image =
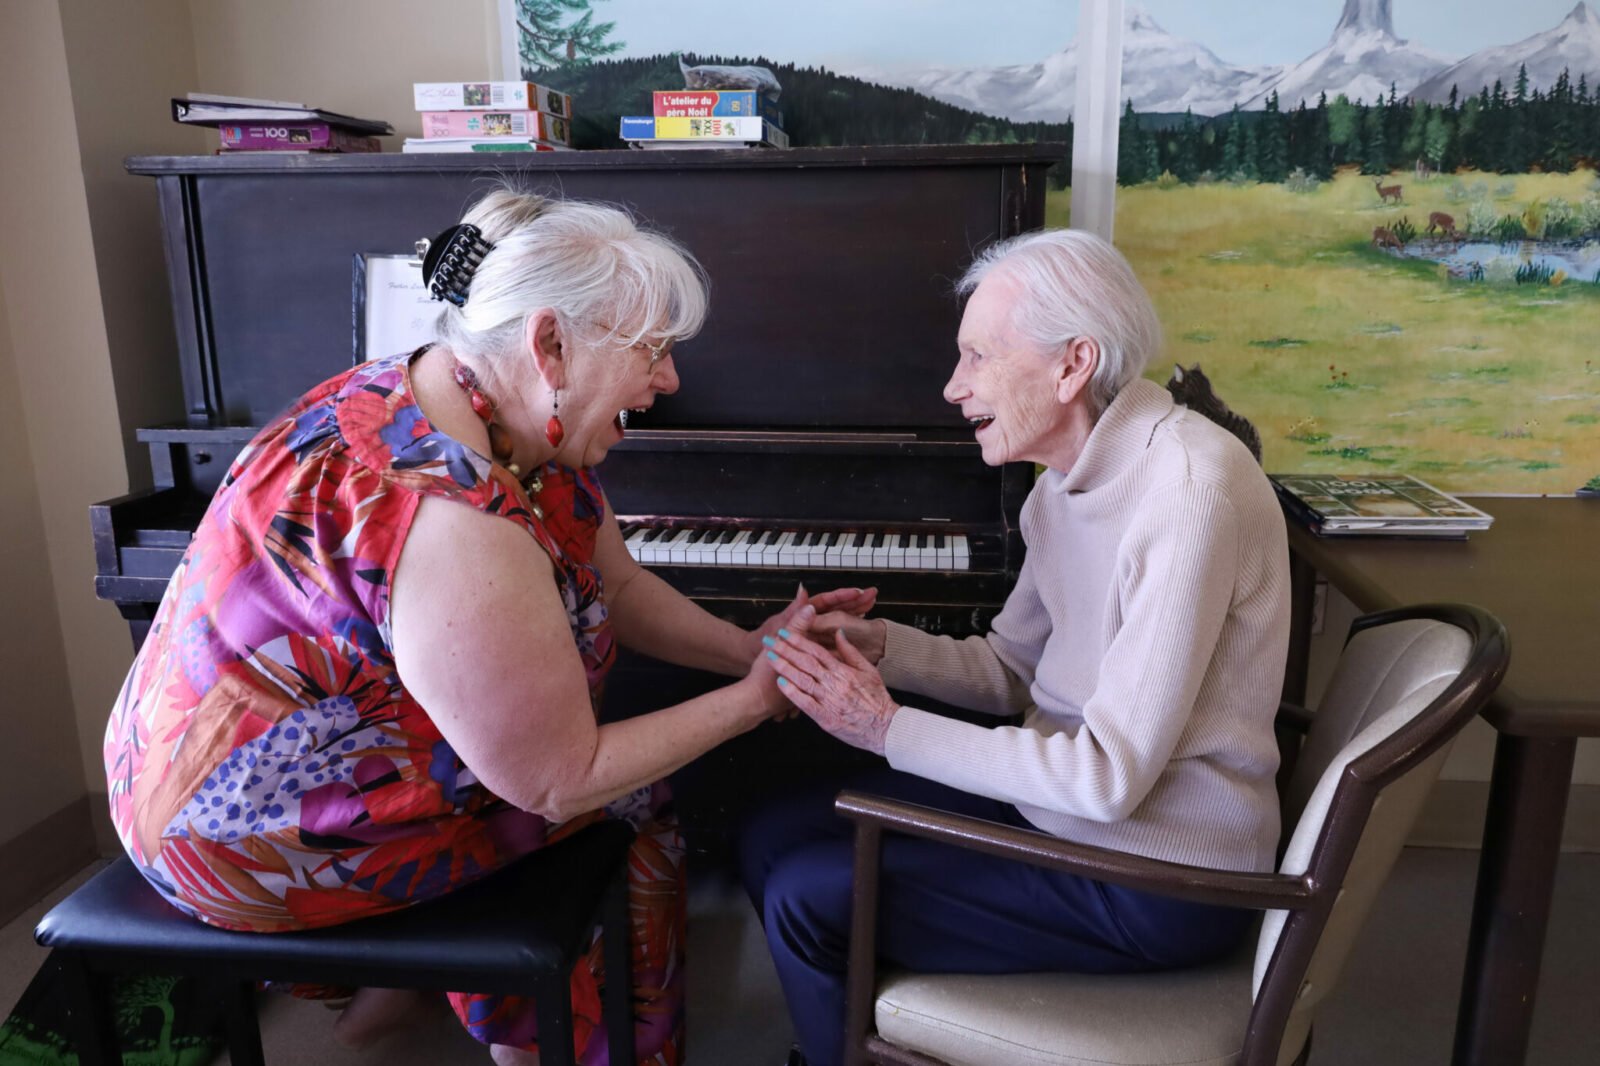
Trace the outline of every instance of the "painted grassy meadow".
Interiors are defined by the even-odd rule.
[[[1592,237],[1562,242],[1529,239],[1560,234],[1547,220],[1594,200],[1600,188],[1594,173],[1507,175],[1470,172],[1423,177],[1407,172],[1381,179],[1403,190],[1380,200],[1376,180],[1349,170],[1327,182],[1293,181],[1284,184],[1151,182],[1118,189],[1116,240],[1151,293],[1167,330],[1165,358],[1151,368],[1150,377],[1164,382],[1174,362],[1202,364],[1220,396],[1258,425],[1267,469],[1273,472],[1406,472],[1456,492],[1570,493],[1600,472],[1600,282],[1544,255],[1551,247],[1582,266],[1600,257]],[[1052,192],[1047,209],[1050,225],[1066,225],[1069,197]],[[1457,233],[1444,235],[1439,220],[1426,232],[1434,212],[1449,216]]]

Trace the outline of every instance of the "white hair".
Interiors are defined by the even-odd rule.
[[[479,365],[491,384],[520,370],[526,319],[538,309],[552,309],[563,329],[597,328],[624,350],[654,332],[680,340],[697,334],[707,315],[708,283],[702,267],[685,249],[666,236],[641,228],[626,210],[612,205],[550,198],[499,187],[468,210],[461,222],[474,224],[493,247],[473,276],[464,306],[447,305],[437,318],[436,335],[441,344]]]
[[[959,294],[968,295],[997,269],[1018,286],[1021,295],[1013,311],[1013,324],[1023,335],[1053,355],[1075,338],[1091,337],[1099,344],[1099,361],[1088,386],[1088,404],[1097,418],[1128,383],[1140,376],[1161,347],[1161,329],[1154,307],[1123,255],[1106,240],[1082,230],[1050,230],[1020,235],[995,244],[981,252],[956,285]]]

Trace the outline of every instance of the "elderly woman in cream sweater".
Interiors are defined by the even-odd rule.
[[[1279,832],[1273,723],[1284,671],[1289,609],[1286,531],[1271,487],[1247,449],[1226,431],[1171,401],[1164,389],[1140,376],[1160,344],[1155,310],[1120,253],[1083,231],[1052,231],[1019,237],[984,252],[957,286],[969,299],[958,337],[959,360],[943,394],[973,424],[985,463],[1032,462],[1046,466],[1021,513],[1027,556],[1017,584],[987,635],[956,641],[883,620],[801,612],[768,651],[791,701],[836,737],[887,757],[890,768],[854,785],[883,794],[1159,859],[1247,870],[1270,869]],[[887,964],[925,972],[1131,971],[1199,964],[1230,951],[1251,921],[1250,913],[1178,901],[896,835],[885,840],[879,946]],[[832,787],[757,814],[744,832],[744,876],[765,928],[806,1060],[816,1066],[840,1060],[851,865],[849,824],[831,814]],[[986,729],[897,702],[889,689],[1023,721]]]

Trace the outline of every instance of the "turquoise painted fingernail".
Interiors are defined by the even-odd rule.
[[[777,661],[778,657],[775,652],[770,650],[765,653],[768,658],[773,661]]]
[[[790,639],[791,635],[787,629],[781,628],[778,632],[780,636],[786,639]]]
[[[783,687],[787,687],[788,683],[786,679],[780,676],[778,679],[778,685]]]
[[[761,636],[761,643],[765,646],[770,648],[776,646],[776,643],[771,636]]]

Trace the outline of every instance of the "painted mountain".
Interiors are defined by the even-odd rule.
[[[1390,93],[1392,84],[1402,96],[1453,62],[1448,58],[1400,39],[1393,32],[1392,0],[1346,0],[1341,17],[1328,44],[1302,61],[1285,69],[1280,76],[1241,104],[1246,109],[1262,108],[1271,92],[1277,91],[1283,111],[1291,109],[1303,100],[1312,105],[1324,91],[1330,100],[1342,93],[1352,101],[1360,99],[1370,103]]]
[[[1446,103],[1453,85],[1464,96],[1472,95],[1499,79],[1509,92],[1521,66],[1526,65],[1529,88],[1548,92],[1564,69],[1575,85],[1581,75],[1587,75],[1590,87],[1600,86],[1600,18],[1587,2],[1579,2],[1558,26],[1510,45],[1481,50],[1423,81],[1411,92],[1414,99],[1437,103]]]
[[[1129,5],[1125,11],[1123,30],[1123,92],[1139,112],[1180,112],[1191,108],[1199,115],[1226,113],[1237,101],[1252,97],[1283,70],[1279,67],[1249,68],[1228,63],[1198,43],[1167,33],[1141,6]],[[909,88],[958,107],[1019,121],[1065,122],[1075,105],[1075,78],[1078,67],[1076,40],[1039,63],[988,68],[856,69],[847,72],[866,81]]]
[[[894,70],[864,67],[842,72],[847,75],[880,85],[907,88],[960,108],[1021,122],[1066,122],[1071,116],[1076,100],[1077,41],[1035,64],[980,68],[957,68],[937,67]]]
[[[1140,113],[1182,112],[1191,109],[1198,115],[1208,116],[1226,113],[1236,103],[1256,96],[1282,73],[1283,67],[1243,67],[1227,63],[1200,44],[1168,33],[1144,10],[1131,4],[1127,9],[1123,30],[1123,97]]]

